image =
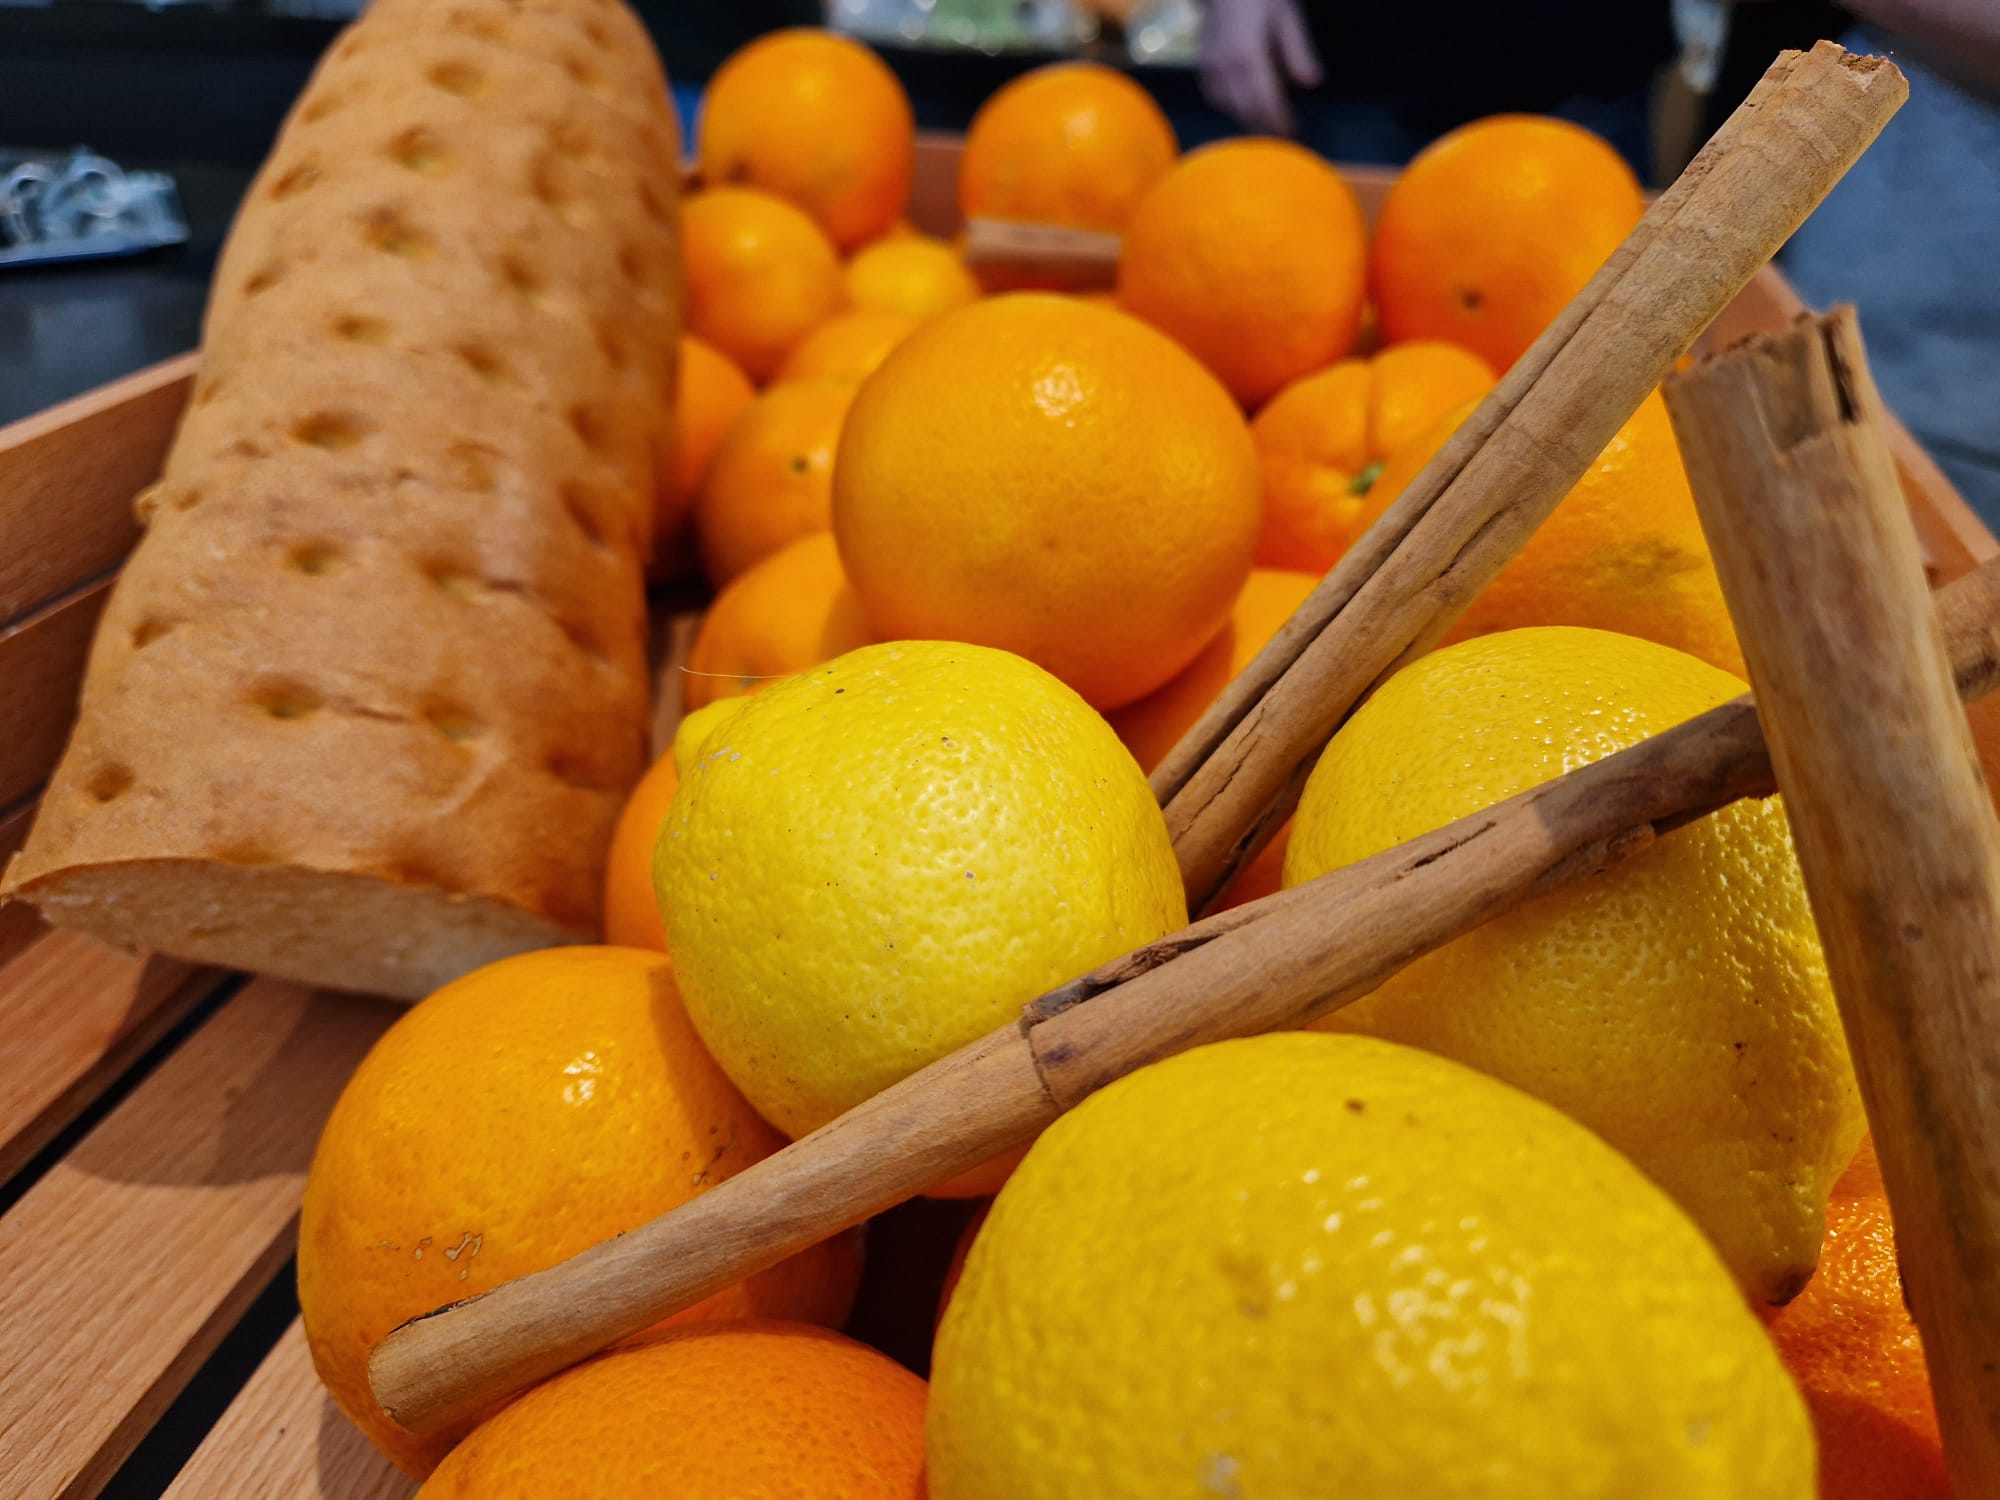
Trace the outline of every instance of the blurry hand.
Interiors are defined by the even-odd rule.
[[[1296,0],[1210,0],[1204,20],[1199,63],[1201,87],[1208,102],[1252,129],[1290,136],[1295,124],[1286,86],[1314,87],[1324,76]]]

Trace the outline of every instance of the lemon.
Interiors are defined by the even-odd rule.
[[[907,641],[864,648],[763,690],[699,736],[655,849],[655,885],[687,1010],[718,1062],[762,1115],[787,1133],[800,1135],[1007,1020],[1038,993],[1186,923],[1184,897],[1164,820],[1140,770],[1105,721],[1051,674],[1008,652],[961,644]]]
[[[1751,1296],[1778,1303],[1797,1293],[1815,1266],[1829,1192],[1864,1130],[1857,1088],[1780,801],[1742,802],[1674,833],[1612,872],[1535,901],[1418,960],[1374,993],[1320,1023],[1421,1046],[1495,1075],[1570,1114],[1630,1156],[1702,1226]],[[1578,628],[1534,628],[1495,634],[1434,652],[1396,674],[1335,736],[1309,780],[1295,818],[1284,874],[1288,885],[1348,864],[1651,736],[1745,691],[1742,681],[1671,648],[1621,635]]]
[[[1291,1033],[1201,1047],[1113,1083],[1046,1130],[993,1205],[946,1313],[933,1359],[926,1464],[933,1500],[1636,1500],[1810,1500],[1815,1488],[1812,1436],[1803,1403],[1714,1251],[1664,1194],[1589,1132],[1524,1094],[1442,1058],[1369,1038]]]

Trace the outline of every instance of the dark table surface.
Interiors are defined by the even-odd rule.
[[[0,269],[0,423],[9,422],[148,365],[196,348],[208,281],[231,216],[287,109],[338,27],[334,22],[180,6],[160,9],[62,0],[44,9],[17,9],[0,0],[0,147],[59,149],[86,144],[129,169],[164,169],[176,178],[192,237],[187,244],[125,260]],[[743,36],[766,26],[812,18],[813,0],[733,0],[726,8],[637,0],[670,74],[680,86],[704,79]],[[926,129],[963,129],[975,105],[1003,81],[1047,58],[910,52],[889,54]],[[1152,69],[1146,77],[1189,143],[1222,133],[1225,122],[1202,107],[1191,75]]]

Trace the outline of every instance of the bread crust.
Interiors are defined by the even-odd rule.
[[[146,529],[110,597],[88,662],[77,725],[6,887],[58,921],[116,941],[332,985],[415,997],[477,962],[598,931],[602,860],[622,798],[644,766],[647,707],[643,574],[665,444],[680,310],[675,205],[679,142],[663,78],[642,28],[617,0],[378,0],[320,64],[241,209],[216,274],[198,383],[159,482],[136,502]],[[254,925],[226,918],[230,901],[258,914]]]

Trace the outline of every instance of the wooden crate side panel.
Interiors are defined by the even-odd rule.
[[[226,974],[163,957],[128,955],[72,932],[48,931],[0,970],[0,1035],[9,1038],[0,1068],[0,1182],[6,1181],[126,1067],[224,980]]]
[[[16,1500],[81,1500],[94,1495],[292,1251],[303,1177],[324,1118],[353,1067],[401,1009],[384,1002],[324,994],[260,980],[240,991],[0,1218],[0,1323],[8,1348],[0,1372],[0,1491]]]
[[[296,1318],[163,1496],[163,1500],[216,1500],[220,1497],[281,1496],[288,1500],[409,1500],[419,1487],[372,1447],[324,1393],[312,1365],[302,1324]]]
[[[81,682],[96,627],[114,580],[108,575],[78,588],[13,624],[0,628],[0,727],[0,807],[7,807],[41,787],[59,759],[74,719]]]
[[[157,476],[192,386],[197,357],[191,353],[144,370],[0,429],[0,560],[0,622],[10,621],[83,581],[117,566],[138,536],[131,507],[134,496]]]

